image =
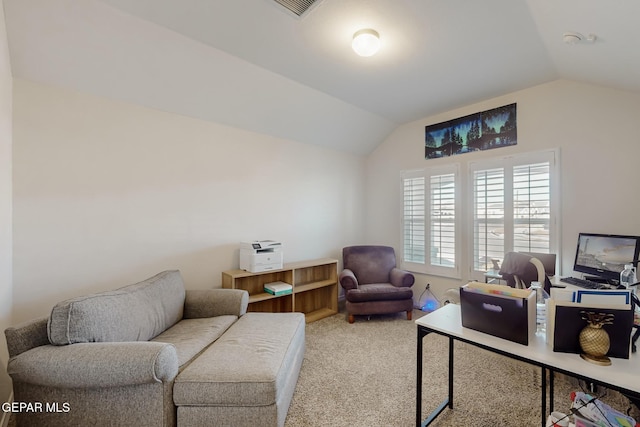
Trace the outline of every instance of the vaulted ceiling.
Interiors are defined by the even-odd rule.
[[[635,21],[640,14],[640,1],[628,0],[319,0],[299,18],[273,0],[3,0],[13,76],[133,103],[297,141],[327,146],[366,156],[400,124],[538,84],[564,78],[640,93],[640,38]],[[382,48],[374,57],[358,57],[350,48],[353,33],[362,28],[372,28],[379,32]],[[564,32],[578,32],[585,36],[583,41],[572,45],[563,42]],[[585,40],[592,34],[596,36],[593,42]]]

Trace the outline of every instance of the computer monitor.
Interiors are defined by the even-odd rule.
[[[574,265],[574,271],[583,273],[607,280],[619,280],[620,273],[624,268],[625,264],[633,263],[634,265],[637,263],[640,250],[640,236],[611,235],[590,233],[579,233],[575,260]]]

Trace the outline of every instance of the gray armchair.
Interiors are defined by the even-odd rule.
[[[349,323],[354,323],[356,315],[386,314],[406,311],[408,320],[412,320],[413,298],[413,292],[411,288],[415,280],[414,276],[408,272],[397,268],[394,248],[386,246],[351,246],[343,248],[343,262],[344,268],[339,277],[340,284],[345,291],[346,305]]]

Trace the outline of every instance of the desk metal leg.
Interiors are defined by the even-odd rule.
[[[542,427],[546,427],[546,391],[547,387],[546,374],[546,368],[542,366],[541,371],[541,423]]]
[[[549,392],[548,394],[549,398],[549,413],[554,412],[554,373],[553,369],[548,369],[542,367],[541,404],[541,417],[542,421],[541,423],[542,427],[546,427],[547,410],[546,412],[547,392],[547,380],[546,375],[548,370],[549,376],[548,384]]]
[[[448,407],[453,410],[453,391],[454,385],[453,381],[454,377],[454,339],[449,336],[449,368],[448,383],[449,381],[448,388]]]
[[[549,413],[553,412],[554,410],[554,373],[553,369],[549,369]]]
[[[449,336],[449,351],[448,396],[437,408],[432,411],[428,418],[422,421],[421,409],[422,401],[423,352],[423,338],[431,332],[421,330],[421,328],[418,328],[417,357],[417,373],[416,396],[416,427],[425,427],[431,424],[435,419],[447,406],[451,409],[453,408],[453,392],[454,362],[453,347],[454,339]]]
[[[421,415],[422,393],[422,383],[423,347],[423,339],[425,335],[419,326],[417,329],[417,376],[416,393],[416,427],[421,427]]]

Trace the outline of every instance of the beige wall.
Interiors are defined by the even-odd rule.
[[[640,142],[638,136],[638,112],[640,108],[640,94],[617,91],[576,82],[559,80],[400,126],[367,160],[367,210],[366,235],[369,242],[384,242],[400,249],[400,171],[452,163],[466,164],[479,159],[554,148],[560,148],[561,168],[561,242],[562,274],[571,275],[577,237],[579,231],[640,235],[639,202],[637,187],[640,182]],[[433,124],[514,102],[517,102],[518,146],[429,160],[424,160],[424,126]],[[426,283],[431,283],[439,293],[461,282],[430,276],[417,276],[415,292],[422,292]],[[470,242],[469,230],[463,229],[463,241]],[[463,281],[469,279],[470,271],[463,271]],[[469,255],[465,249],[463,256],[465,262]]]
[[[15,79],[14,84],[14,320],[19,321],[46,314],[56,301],[83,293],[113,288],[143,279],[165,269],[180,268],[188,288],[221,287],[221,271],[238,267],[239,242],[257,239],[275,239],[283,241],[285,262],[329,256],[339,258],[342,246],[363,240],[364,159],[337,151],[288,141],[199,120]]]
[[[549,83],[402,125],[368,159],[167,113],[15,79],[13,83],[13,113],[10,103],[1,105],[2,149],[10,151],[13,131],[13,165],[3,155],[3,174],[13,166],[13,289],[10,264],[3,266],[0,292],[14,304],[0,303],[0,315],[15,322],[46,314],[54,301],[80,294],[124,285],[147,277],[165,268],[180,268],[189,288],[220,287],[220,271],[238,266],[238,241],[275,238],[284,241],[285,262],[325,256],[339,257],[342,246],[359,243],[381,243],[400,248],[400,171],[455,162],[462,163],[509,154],[559,148],[561,163],[561,273],[570,274],[578,231],[629,234],[640,234],[637,212],[640,205],[635,186],[640,177],[637,166],[640,150],[636,129],[640,95],[564,80]],[[514,102],[518,104],[518,146],[425,161],[423,148],[424,126]],[[11,237],[11,187],[0,189],[0,224]],[[419,274],[417,292],[429,281],[438,294],[460,282]],[[8,69],[1,74],[0,90],[11,93],[11,78]],[[471,273],[463,271],[463,282]]]
[[[0,2],[0,403],[7,401],[11,392],[11,382],[6,373],[6,364],[8,357],[3,331],[12,321],[12,228],[12,90],[12,80],[6,31],[3,8]],[[0,426],[3,421],[1,412],[0,414]]]
[[[238,266],[238,241],[275,238],[285,242],[285,261],[328,256],[339,258],[341,246],[363,242],[388,244],[400,248],[400,211],[399,174],[402,170],[559,147],[562,171],[562,271],[569,275],[578,231],[640,234],[635,213],[639,198],[631,196],[630,208],[624,193],[640,177],[635,164],[640,152],[640,144],[634,144],[635,117],[640,109],[640,95],[568,81],[557,81],[402,125],[367,159],[206,122],[15,79],[14,84],[14,178],[13,294],[14,322],[45,314],[54,301],[86,292],[119,286],[148,276],[164,268],[180,268],[189,288],[220,287],[220,271]],[[518,146],[425,161],[423,157],[424,126],[513,102],[518,104]],[[459,282],[436,277],[418,276],[417,293],[429,281],[439,293]],[[463,270],[463,281],[471,274]]]

